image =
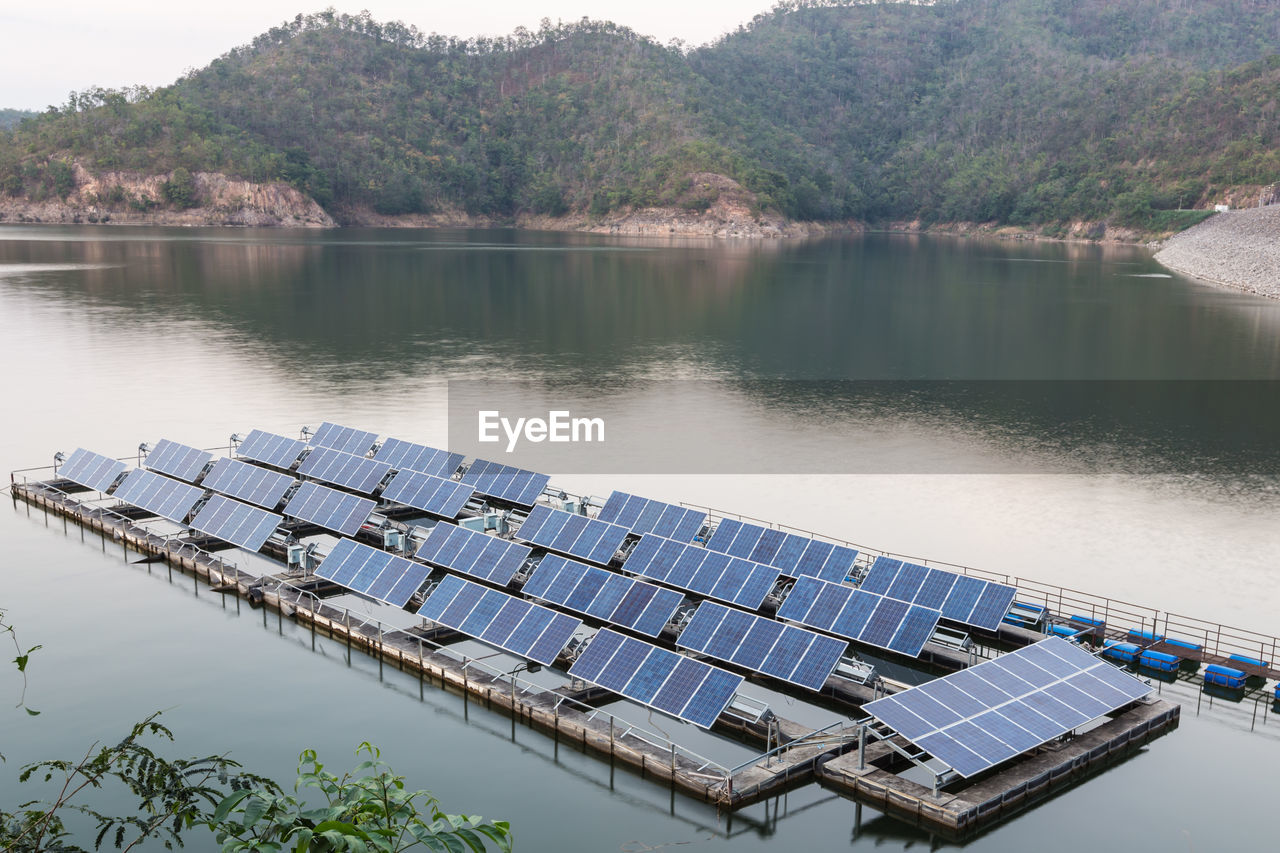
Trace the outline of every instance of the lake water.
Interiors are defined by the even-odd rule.
[[[326,419],[433,444],[463,438],[455,411],[486,399],[590,408],[621,430],[621,440],[546,470],[567,491],[606,496],[612,488],[764,518],[881,549],[981,567],[1274,635],[1276,627],[1280,441],[1280,303],[1207,288],[1165,272],[1138,249],[869,235],[800,244],[673,243],[517,232],[373,231],[311,232],[3,227],[0,231],[0,343],[5,365],[1,457],[10,469],[43,464],[80,444],[116,456],[163,437],[210,447],[257,427],[288,434]],[[414,785],[432,788],[448,808],[512,820],[520,850],[636,851],[672,845],[740,850],[920,845],[927,838],[866,808],[856,833],[854,804],[812,786],[728,818],[528,732],[501,718],[401,677],[285,626],[151,566],[125,566],[120,552],[21,505],[0,515],[4,601],[26,644],[39,643],[27,699],[42,715],[0,714],[1,792],[16,801],[15,770],[24,760],[76,753],[162,707],[183,755],[227,750],[257,771],[287,779],[300,749],[316,745],[336,768],[362,739],[375,741]],[[1185,703],[1183,728],[1120,766],[967,845],[977,849],[1239,848],[1269,839],[1269,830],[1240,816],[1265,813],[1280,718],[1250,705],[1198,709],[1194,689],[1167,687]],[[694,748],[733,764],[743,748],[689,732]],[[640,715],[639,724],[686,736],[672,721]]]

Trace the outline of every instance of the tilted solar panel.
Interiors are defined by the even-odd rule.
[[[438,566],[484,579],[501,586],[507,585],[521,568],[532,551],[526,546],[484,533],[442,522],[437,523],[416,553],[417,557]]]
[[[708,549],[773,567],[789,577],[812,576],[840,584],[848,577],[858,553],[856,549],[731,519],[725,519],[720,522],[707,544]]]
[[[1016,587],[975,578],[940,569],[930,568],[882,556],[874,561],[860,587],[866,591],[941,610],[943,618],[992,631],[998,630],[1016,595]]]
[[[162,438],[147,455],[143,463],[146,468],[192,483],[213,457],[210,453]]]
[[[585,565],[554,554],[547,554],[522,588],[521,592],[650,636],[658,636],[672,617],[684,598],[681,593],[647,584],[607,570]]]
[[[282,516],[218,495],[213,495],[192,520],[190,526],[194,529],[254,552],[260,549],[283,521]]]
[[[291,476],[234,459],[221,458],[214,465],[212,469],[202,482],[203,487],[270,509],[277,507],[290,487],[297,482]]]
[[[967,778],[1051,740],[1147,695],[1152,688],[1064,639],[1052,637],[1018,650],[866,705],[863,709]]]
[[[704,512],[632,495],[618,491],[614,491],[598,515],[599,520],[623,526],[636,535],[648,533],[683,542],[690,542],[698,535],[707,517]]]
[[[569,670],[571,676],[593,683],[640,703],[709,729],[730,702],[743,681],[741,676],[603,628],[592,639]]]
[[[811,577],[800,577],[778,610],[778,617],[912,657],[917,657],[933,633],[941,616],[939,611]]]
[[[403,468],[394,475],[381,494],[382,499],[418,509],[450,519],[456,518],[474,495],[473,487],[456,481]]]
[[[758,609],[780,576],[776,569],[646,533],[623,563],[623,570],[686,590],[753,609]]]
[[[59,467],[57,475],[90,489],[106,492],[127,466],[122,462],[78,447]]]
[[[431,571],[429,567],[348,539],[341,539],[315,570],[316,575],[398,607],[403,607],[427,579]]]
[[[368,519],[375,506],[375,501],[346,493],[310,482],[303,482],[284,508],[285,515],[315,524],[346,536],[354,536]]]
[[[115,491],[114,497],[128,504],[145,509],[162,517],[179,523],[183,522],[195,505],[204,495],[203,489],[142,469],[135,469],[129,473]]]
[[[484,460],[476,459],[461,478],[461,482],[474,486],[477,493],[523,506],[532,506],[545,489],[550,476]]]
[[[450,452],[389,437],[373,456],[376,460],[389,464],[396,470],[411,470],[430,475],[448,478],[452,477],[463,461],[463,454]]]
[[[317,479],[369,495],[391,470],[389,465],[369,458],[325,447],[317,447],[309,452],[298,468],[298,475]]]
[[[628,528],[538,504],[532,510],[515,535],[519,538],[539,546],[607,566],[621,546],[628,533]]]
[[[366,455],[378,438],[377,433],[368,432],[327,422],[323,422],[311,438],[311,443],[317,447],[324,447],[361,456]]]
[[[255,429],[236,448],[236,455],[279,468],[289,469],[307,446],[304,442]]]
[[[552,665],[581,624],[580,620],[451,575],[444,578],[418,611],[419,615],[491,645],[545,665]]]

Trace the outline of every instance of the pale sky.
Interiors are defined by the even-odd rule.
[[[356,0],[346,5],[328,0],[225,0],[204,4],[149,0],[0,0],[0,107],[42,110],[50,104],[64,105],[69,91],[98,85],[115,89],[140,83],[152,87],[170,84],[188,68],[201,68],[221,54],[301,12],[310,13],[332,5],[340,12],[355,14],[365,8],[379,21],[399,20],[425,31],[464,37],[507,34],[520,25],[535,30],[541,17],[574,22],[585,16],[613,21],[665,43],[677,37],[693,45],[706,43],[772,7],[774,0],[593,0],[482,0],[472,3],[435,0]]]

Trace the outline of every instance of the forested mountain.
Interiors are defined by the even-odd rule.
[[[1225,188],[1280,180],[1280,5],[1268,0],[943,0],[930,4],[879,2],[786,3],[714,43],[693,50],[664,46],[608,23],[549,24],[500,39],[459,40],[331,11],[294,19],[161,90],[91,90],[0,137],[0,193],[35,200],[67,194],[74,185],[73,163],[93,172],[178,173],[161,204],[190,204],[189,172],[219,172],[252,181],[286,180],[314,198],[342,222],[367,209],[388,215],[453,210],[504,220],[526,213],[599,215],[626,207],[663,206],[696,211],[712,204],[714,191],[690,178],[703,171],[727,175],[754,193],[758,206],[795,219],[977,221],[1041,224],[1078,219],[1157,227],[1173,208],[1206,204]],[[120,197],[101,201],[147,205],[153,200]]]
[[[0,108],[0,130],[10,130],[16,127],[18,123],[24,119],[33,117],[37,114],[29,111],[7,108]]]

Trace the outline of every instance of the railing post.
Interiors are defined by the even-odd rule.
[[[859,737],[858,748],[859,770],[865,770],[866,724],[859,725]]]

